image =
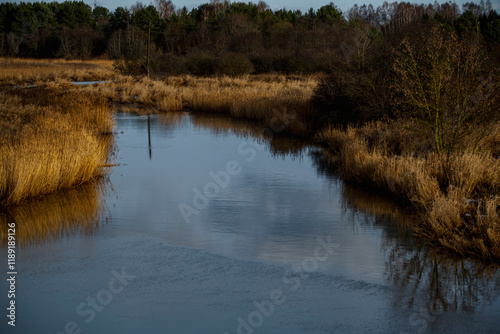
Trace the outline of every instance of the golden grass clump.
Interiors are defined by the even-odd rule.
[[[27,199],[85,183],[103,174],[108,161],[113,122],[107,101],[83,93],[51,91],[41,88],[27,90],[9,91],[0,96],[0,160],[0,203],[5,206],[19,203]]]

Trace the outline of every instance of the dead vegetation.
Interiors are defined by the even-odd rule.
[[[72,61],[60,59],[50,59],[46,60],[36,59],[4,58],[0,57],[0,85],[38,85],[49,82],[76,81],[107,80],[111,80],[115,75],[113,68],[113,64],[111,60],[106,60]]]
[[[333,128],[324,131],[318,135],[318,139],[327,145],[339,157],[341,173],[345,181],[382,191],[392,196],[397,200],[413,207],[421,217],[421,222],[414,229],[416,235],[422,237],[447,250],[465,257],[477,257],[489,262],[499,262],[500,255],[500,161],[491,153],[498,149],[498,129],[487,138],[479,153],[468,151],[455,152],[449,156],[430,152],[428,143],[411,132],[405,132],[401,123],[379,123],[367,124],[360,128],[350,128],[344,131]]]
[[[66,92],[41,88],[34,88],[27,90],[14,90],[4,91],[0,96],[0,203],[5,206],[17,204],[27,199],[85,183],[104,174],[112,144],[112,135],[113,121],[108,101],[82,92]]]

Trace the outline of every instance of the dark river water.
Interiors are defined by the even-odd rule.
[[[0,333],[284,333],[500,333],[500,272],[495,268],[443,256],[412,238],[410,230],[413,218],[386,199],[343,184],[335,170],[335,163],[318,148],[304,141],[275,135],[254,124],[213,115],[178,113],[142,116],[117,111],[116,164],[108,179],[0,213],[2,225],[0,260],[3,276],[7,278],[7,223],[16,223],[16,327],[8,325],[9,282],[4,278],[0,284],[1,318]]]

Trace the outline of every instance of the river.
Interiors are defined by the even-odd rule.
[[[306,141],[275,134],[251,122],[214,115],[179,113],[140,115],[118,110],[116,114],[116,164],[108,178],[1,213],[2,229],[1,259],[7,274],[7,223],[16,223],[16,327],[9,326],[7,315],[9,283],[4,278],[0,284],[2,311],[0,333],[364,333],[492,333],[500,331],[500,273],[497,268],[447,257],[413,238],[410,227],[416,218],[383,197],[345,184],[336,172],[334,161],[319,148]]]

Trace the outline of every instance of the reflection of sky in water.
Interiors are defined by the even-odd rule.
[[[385,256],[380,247],[381,230],[367,226],[360,228],[353,227],[349,215],[341,209],[341,184],[337,181],[330,181],[318,174],[308,153],[310,149],[306,148],[301,157],[287,156],[272,159],[268,148],[261,150],[255,149],[255,159],[249,162],[252,153],[239,154],[238,147],[245,142],[244,150],[263,147],[254,139],[228,135],[213,136],[209,129],[196,129],[193,134],[189,117],[183,118],[182,123],[168,127],[156,121],[156,116],[151,116],[152,160],[148,159],[147,116],[142,116],[122,115],[118,118],[120,151],[117,162],[124,165],[115,168],[111,179],[118,199],[108,199],[116,233],[135,231],[142,234],[151,234],[167,240],[169,244],[200,248],[223,255],[285,263],[300,263],[306,256],[311,256],[317,244],[317,237],[331,236],[332,241],[341,245],[337,255],[322,265],[321,269],[355,278],[373,279],[379,282],[384,278]],[[211,179],[208,173],[225,170],[227,162],[236,160],[242,168],[241,174],[231,177],[228,187],[211,199],[207,207],[201,210],[199,215],[192,215],[190,225],[186,224],[177,206],[182,203],[193,207],[194,188],[201,190]]]

